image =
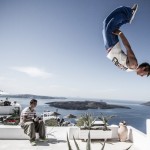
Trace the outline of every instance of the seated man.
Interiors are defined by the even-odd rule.
[[[39,139],[40,141],[44,141],[45,139],[45,126],[42,120],[36,116],[35,106],[36,107],[37,105],[37,100],[33,99],[30,102],[30,106],[25,108],[21,113],[20,120],[20,124],[23,129],[24,129],[24,133],[27,134],[30,138],[31,145],[34,146],[36,145],[35,138],[36,140],[36,133],[39,133]]]

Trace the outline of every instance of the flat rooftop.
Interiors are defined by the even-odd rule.
[[[54,127],[52,131],[54,136],[48,135],[48,141],[46,142],[37,142],[37,146],[31,146],[29,140],[0,140],[0,150],[68,150],[67,140],[66,139],[67,135],[68,127]],[[135,147],[134,146],[130,141],[122,142],[117,141],[119,140],[108,140],[104,149],[105,150],[125,150],[130,146],[131,146],[130,150],[140,150]],[[92,150],[100,150],[102,146],[102,145],[99,143],[104,141],[97,140],[92,141],[92,142],[91,146]],[[81,140],[76,140],[81,150],[86,150],[86,142],[85,142]],[[73,140],[70,140],[71,145],[73,150],[76,150],[76,148]]]

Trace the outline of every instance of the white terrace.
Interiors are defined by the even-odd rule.
[[[18,126],[8,126],[0,125],[0,150],[68,150],[67,141],[67,134],[68,132],[69,139],[73,150],[76,150],[74,142],[72,139],[74,134],[74,136],[81,150],[86,150],[86,142],[80,140],[79,132],[79,128],[77,127],[47,127],[47,133],[48,141],[46,142],[39,142],[38,141],[37,146],[31,146],[30,144],[27,136],[23,134],[23,130]],[[150,125],[150,121],[148,118],[147,123],[147,134],[145,134],[134,128],[130,126],[128,126],[128,130],[129,132],[128,137],[128,141],[124,142],[120,142],[118,141],[117,132],[117,126],[112,126],[113,131],[112,138],[107,141],[104,150],[124,150],[131,146],[130,150],[149,150],[150,148],[150,128],[149,130]],[[92,145],[91,143],[92,150],[100,150],[102,146],[101,143],[100,145],[100,140],[92,140]],[[53,132],[54,137],[49,134]],[[102,143],[104,141],[102,140],[101,140]]]

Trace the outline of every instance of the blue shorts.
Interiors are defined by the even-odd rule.
[[[112,33],[115,29],[119,29],[123,24],[129,23],[132,16],[132,9],[129,7],[121,6],[123,7],[120,7],[114,10],[103,22],[103,28],[102,35],[103,33],[104,44],[107,51],[110,47],[111,48],[119,42],[119,40],[118,35],[112,34]]]

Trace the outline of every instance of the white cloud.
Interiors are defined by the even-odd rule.
[[[1,95],[10,94],[1,90],[0,91],[0,95]]]
[[[17,71],[22,72],[32,77],[38,77],[47,78],[52,77],[52,74],[47,72],[45,72],[45,71],[35,67],[13,67],[12,69]]]
[[[3,81],[7,79],[5,77],[1,77],[0,75],[0,81]]]
[[[14,81],[14,78],[10,78],[6,76],[4,77],[5,76],[0,76],[0,83],[6,83],[4,84]]]

